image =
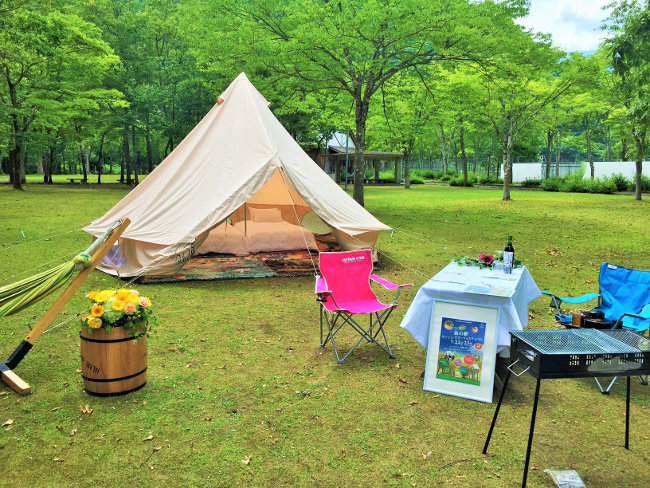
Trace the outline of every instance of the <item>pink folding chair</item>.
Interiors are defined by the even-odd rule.
[[[402,289],[413,284],[396,285],[372,273],[373,267],[371,250],[344,252],[321,252],[319,256],[319,264],[321,276],[317,276],[315,293],[320,304],[320,318],[321,348],[331,341],[338,363],[342,363],[364,340],[376,344],[386,352],[390,358],[394,358],[383,326],[396,307],[396,303]],[[334,336],[347,324],[350,325],[361,337],[344,356],[340,357]],[[371,288],[370,279],[390,290],[398,290],[392,303],[388,304],[381,303]],[[368,328],[364,327],[352,316],[369,314]],[[383,338],[383,344],[377,341],[380,332]],[[327,327],[327,333],[324,339],[324,323]]]

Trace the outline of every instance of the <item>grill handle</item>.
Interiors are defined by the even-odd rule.
[[[530,368],[532,366],[529,366],[527,367],[518,374],[512,369],[519,361],[519,359],[517,359],[514,363],[510,364],[507,368],[511,373],[518,377],[522,375],[527,372]]]

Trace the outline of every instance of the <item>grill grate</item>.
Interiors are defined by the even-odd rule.
[[[510,332],[517,338],[539,352],[546,355],[579,354],[609,354],[638,353],[640,348],[636,347],[637,341],[633,346],[633,338],[629,337],[629,331],[603,331],[595,329],[573,330],[517,331]],[[612,334],[614,332],[620,334]]]

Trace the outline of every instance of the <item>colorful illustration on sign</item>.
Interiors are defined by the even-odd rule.
[[[445,317],[441,317],[442,325],[440,332],[438,363],[436,378],[476,385],[480,385],[481,374],[483,362],[483,348],[485,341],[486,323]]]

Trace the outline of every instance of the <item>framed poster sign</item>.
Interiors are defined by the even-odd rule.
[[[435,300],[433,304],[423,390],[453,395],[464,398],[491,403],[492,399],[496,356],[496,347],[498,309],[494,307],[472,305],[463,303]]]

